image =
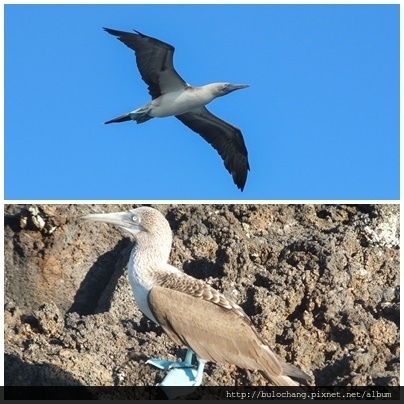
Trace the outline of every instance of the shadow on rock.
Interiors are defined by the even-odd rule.
[[[6,389],[5,394],[7,399],[35,399],[36,394],[40,394],[43,400],[47,394],[54,399],[91,399],[92,395],[84,386],[69,373],[56,366],[44,363],[42,364],[29,364],[22,361],[16,356],[11,354],[5,354],[4,359],[4,365],[7,370],[4,381]],[[50,388],[53,386],[70,386],[81,387],[78,389],[64,389],[58,393],[58,387]]]
[[[117,243],[113,250],[101,255],[92,266],[81,283],[74,298],[74,301],[68,312],[75,312],[81,315],[86,315],[93,314],[97,312],[108,311],[109,307],[108,303],[115,288],[119,277],[123,273],[124,269],[128,262],[130,251],[133,245],[128,237]],[[100,306],[103,308],[101,311]]]

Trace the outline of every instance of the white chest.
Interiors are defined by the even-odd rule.
[[[150,311],[147,298],[148,298],[148,294],[153,284],[151,277],[147,273],[143,275],[141,271],[136,270],[139,264],[136,260],[133,251],[131,252],[128,268],[128,273],[129,279],[132,289],[136,303],[143,314],[147,316],[151,320],[157,324],[158,323]]]

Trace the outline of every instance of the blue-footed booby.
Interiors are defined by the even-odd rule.
[[[135,52],[137,66],[142,78],[148,86],[148,90],[153,101],[133,111],[106,122],[106,124],[133,120],[140,124],[156,117],[163,117],[174,116],[193,131],[199,134],[215,148],[224,161],[225,167],[233,177],[233,181],[239,189],[243,190],[246,182],[248,170],[250,169],[247,151],[241,131],[236,127],[218,118],[207,110],[206,105],[216,98],[249,86],[244,84],[216,83],[210,84],[200,87],[192,87],[182,79],[176,71],[173,64],[174,47],[157,39],[145,35],[137,31],[133,33],[104,28],[105,31],[114,36]]]
[[[136,243],[130,255],[128,267],[128,275],[136,302],[142,313],[162,328],[175,343],[189,348],[184,362],[170,362],[151,358],[148,362],[164,369],[173,368],[161,384],[167,386],[177,385],[196,386],[201,384],[205,362],[209,361],[233,364],[243,368],[259,370],[269,381],[278,386],[299,386],[292,378],[310,380],[308,375],[294,366],[281,360],[259,335],[251,321],[241,307],[205,282],[189,276],[168,263],[172,242],[172,233],[169,223],[158,210],[148,207],[140,207],[126,212],[85,215],[82,219],[107,223],[121,227],[136,237]],[[198,365],[196,369],[186,369],[191,367],[192,352],[196,354]]]

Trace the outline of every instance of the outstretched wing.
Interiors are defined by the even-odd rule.
[[[209,143],[214,147],[222,158],[226,168],[232,176],[234,182],[239,189],[243,190],[246,182],[248,172],[250,168],[248,160],[248,154],[241,131],[236,127],[220,119],[211,113],[204,107],[200,107],[175,117],[192,130],[200,135]]]
[[[142,78],[148,86],[149,93],[153,99],[157,98],[163,94],[180,90],[189,85],[179,76],[173,65],[173,56],[175,48],[168,44],[157,39],[145,35],[137,31],[133,33],[104,28],[106,32],[117,37],[122,42],[131,49],[135,51],[137,65]]]

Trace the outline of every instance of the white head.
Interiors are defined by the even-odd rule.
[[[106,223],[114,225],[123,229],[134,235],[138,242],[137,247],[146,250],[160,251],[161,259],[167,261],[170,253],[172,241],[172,233],[168,222],[162,214],[158,210],[148,207],[140,207],[135,209],[124,212],[120,212],[100,214],[91,214],[81,217],[81,219]]]

